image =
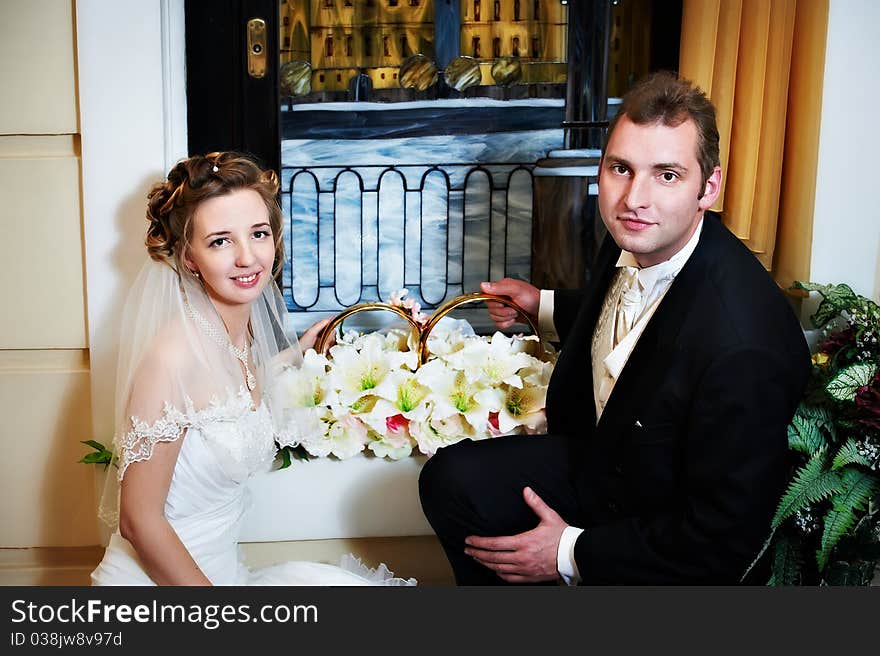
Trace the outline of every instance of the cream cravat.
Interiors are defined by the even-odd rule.
[[[643,296],[637,268],[630,266],[625,266],[621,272],[622,283],[616,308],[613,344],[615,348],[631,330],[642,307]]]

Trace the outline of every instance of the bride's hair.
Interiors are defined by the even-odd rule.
[[[208,199],[224,195],[239,189],[251,189],[260,195],[268,211],[270,225],[274,236],[276,253],[273,274],[277,276],[283,263],[282,212],[277,199],[279,184],[278,175],[272,170],[263,170],[253,161],[238,152],[214,152],[206,155],[193,156],[177,163],[168,174],[166,181],[155,184],[148,195],[147,218],[149,224],[145,242],[150,257],[157,261],[169,263],[182,275],[192,275],[182,261],[192,235],[193,217],[198,206]]]

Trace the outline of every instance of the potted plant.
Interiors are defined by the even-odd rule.
[[[850,286],[794,282],[793,288],[821,294],[821,302],[811,319],[820,334],[805,395],[787,431],[792,462],[790,481],[772,520],[771,533],[755,562],[763,556],[772,559],[770,585],[870,585],[880,558],[880,343],[880,309],[876,303],[854,293]]]

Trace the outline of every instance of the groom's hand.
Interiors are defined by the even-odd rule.
[[[481,282],[481,289],[485,293],[508,297],[527,312],[533,320],[537,322],[538,309],[540,298],[540,291],[532,285],[521,280],[510,278],[504,278],[495,282]],[[496,302],[488,302],[489,315],[499,329],[505,329],[516,323],[518,314],[514,309]]]
[[[529,583],[560,579],[557,567],[557,552],[562,533],[568,524],[531,489],[527,487],[523,489],[524,500],[541,520],[536,528],[518,535],[497,537],[484,537],[470,536],[466,538],[465,552],[483,565],[496,572],[501,579],[513,583]]]

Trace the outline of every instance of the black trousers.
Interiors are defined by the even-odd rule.
[[[442,544],[458,585],[504,585],[505,581],[464,553],[466,536],[502,536],[518,534],[535,528],[540,521],[523,499],[523,488],[529,486],[570,525],[584,527],[588,523],[578,481],[583,474],[581,440],[572,437],[548,435],[544,436],[510,436],[473,442],[468,440],[441,449],[425,463],[419,478],[419,491],[423,511]]]

